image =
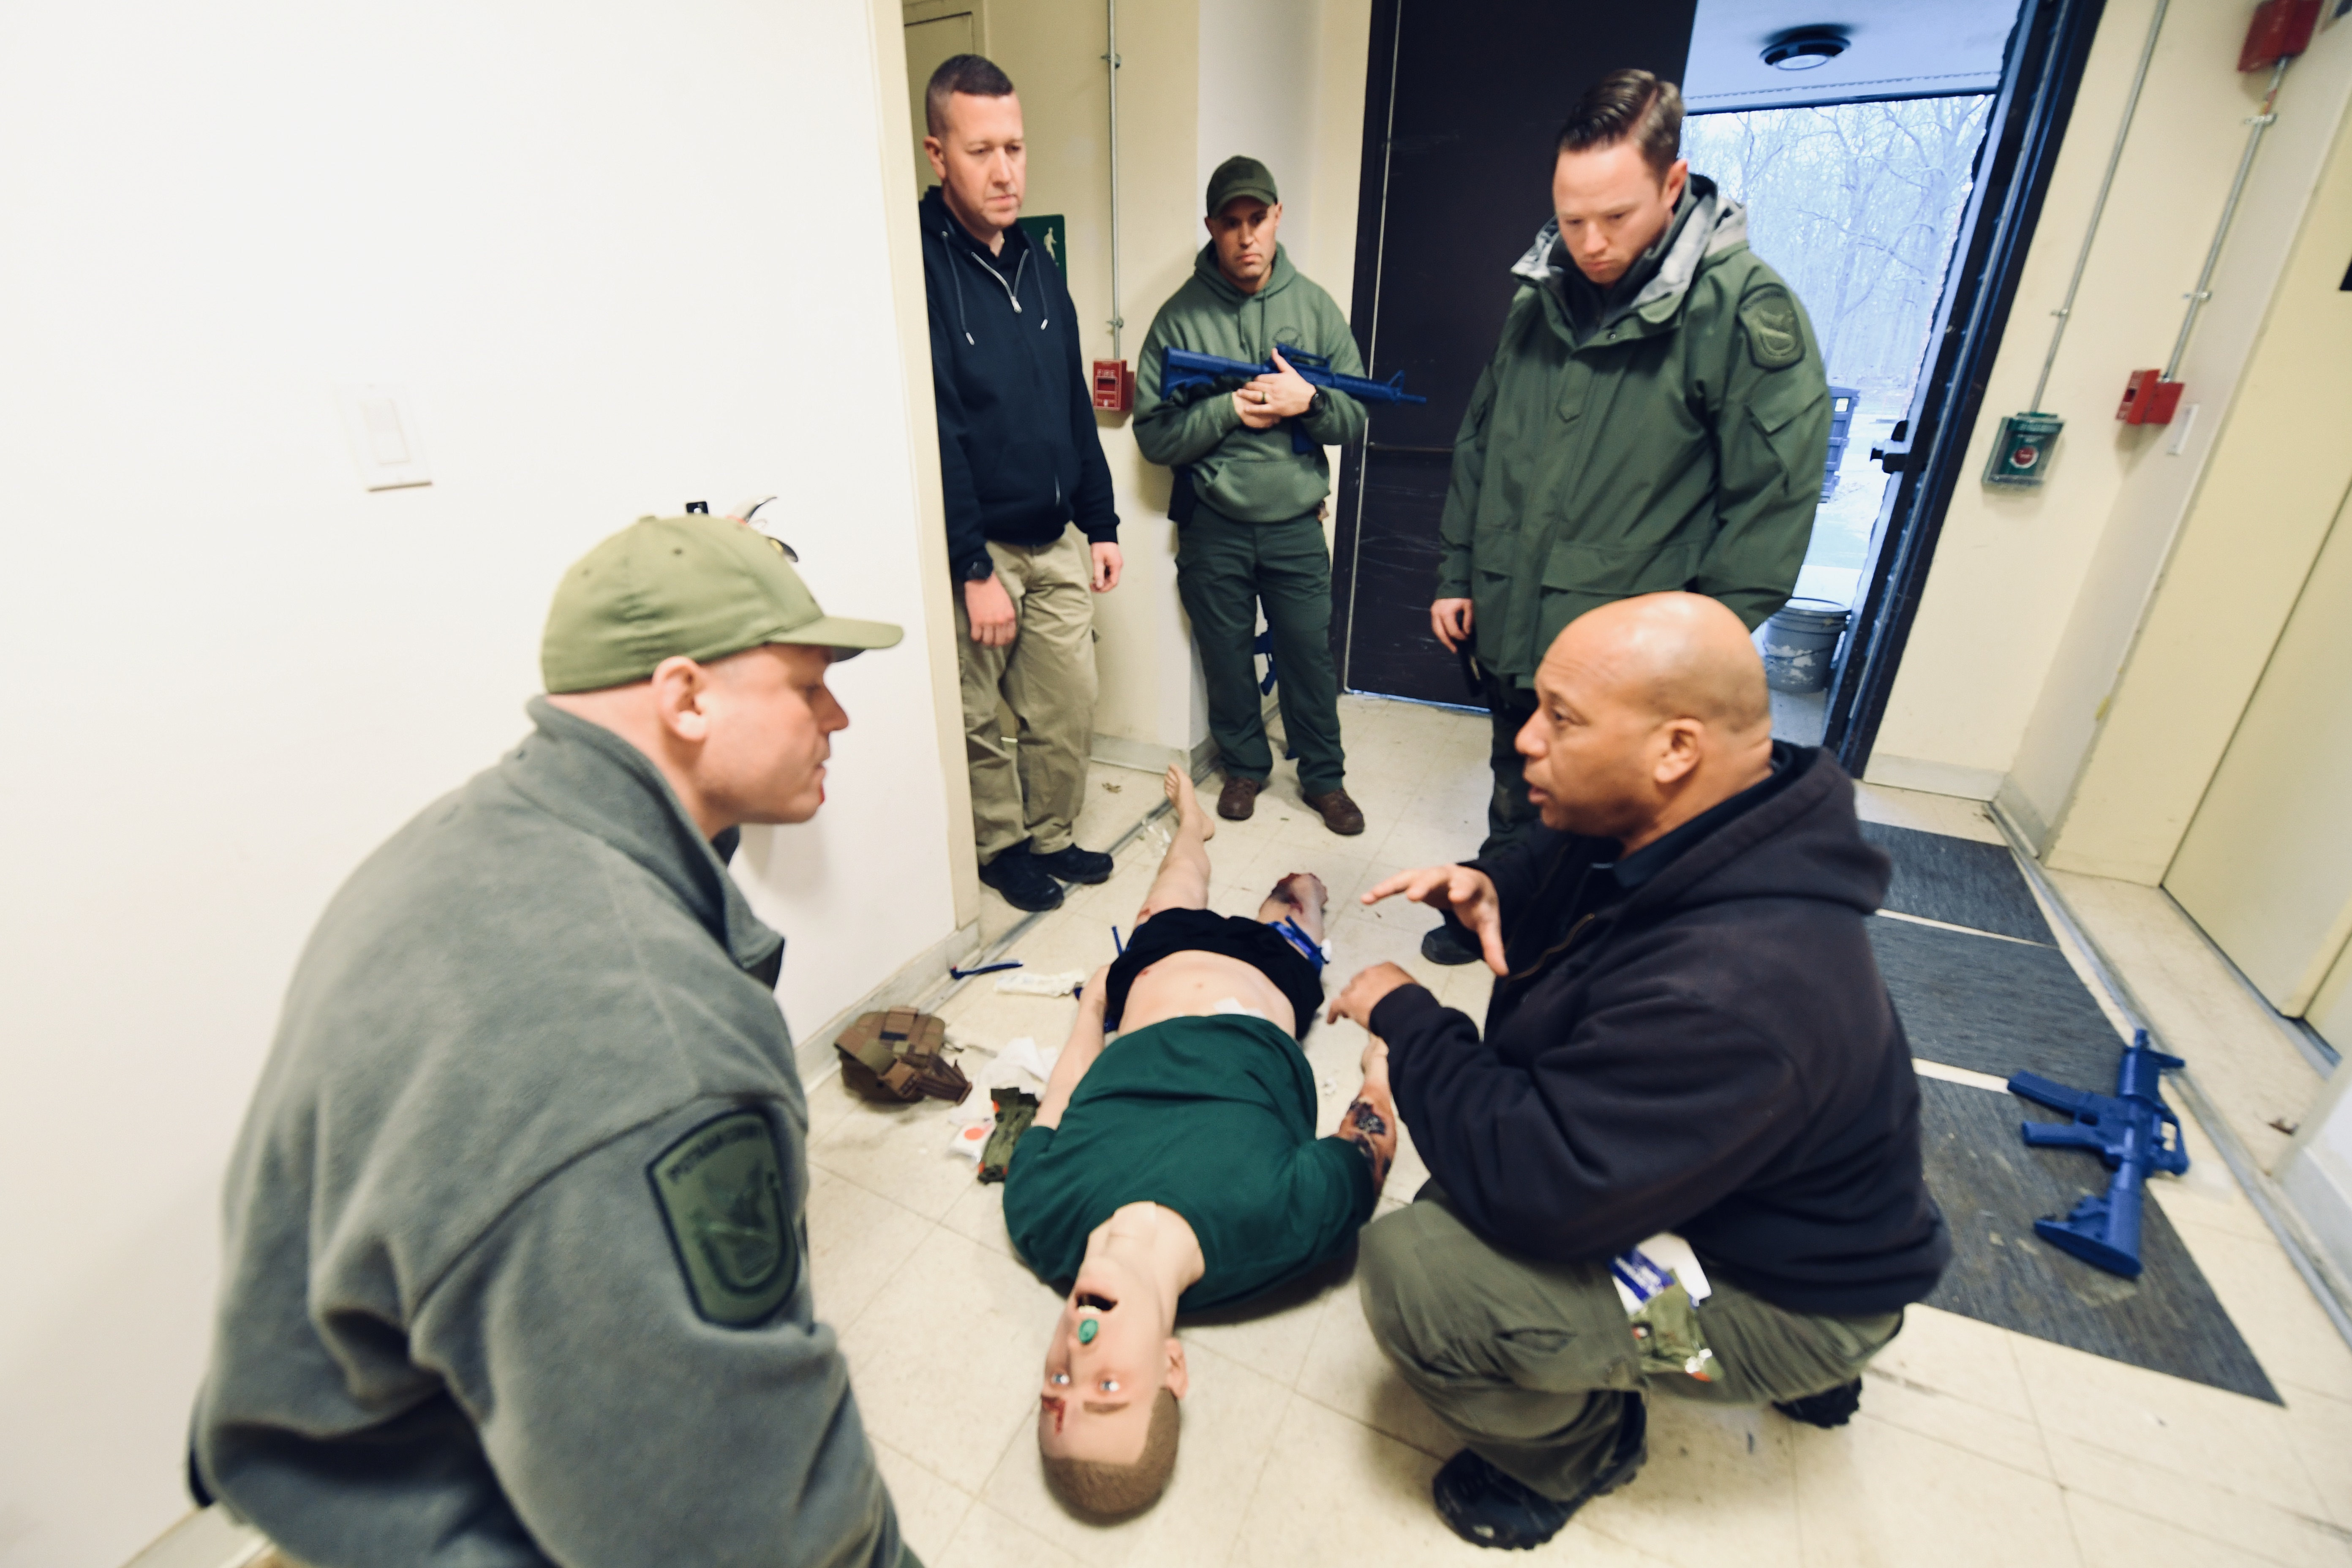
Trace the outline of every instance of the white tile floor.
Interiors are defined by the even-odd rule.
[[[2352,1568],[2352,1352],[2337,1338],[2199,1130],[2190,1129],[2191,1173],[2152,1188],[2286,1401],[2282,1409],[1923,1309],[1869,1373],[1862,1416],[1835,1433],[1795,1426],[1773,1414],[1654,1404],[1650,1462],[1633,1487],[1590,1506],[1538,1558],[1604,1564],[2084,1564],[2088,1568],[2259,1563]],[[1367,1332],[1350,1280],[1327,1279],[1262,1313],[1185,1330],[1194,1380],[1177,1479],[1156,1510],[1110,1531],[1076,1524],[1045,1492],[1030,1425],[1038,1364],[1057,1300],[1011,1255],[993,1188],[946,1150],[948,1124],[936,1106],[874,1109],[828,1079],[813,1086],[811,1237],[819,1310],[842,1334],[861,1406],[911,1542],[932,1568],[1116,1568],[1119,1564],[1421,1564],[1488,1560],[1447,1532],[1428,1504],[1427,1482],[1453,1445],[1389,1370]],[[1484,969],[1433,970],[1416,953],[1425,910],[1353,906],[1352,894],[1391,869],[1462,856],[1480,838],[1488,783],[1481,718],[1352,698],[1342,702],[1351,789],[1370,822],[1362,837],[1338,839],[1297,803],[1295,775],[1282,768],[1250,824],[1223,824],[1213,846],[1215,906],[1243,912],[1281,872],[1313,868],[1334,889],[1337,973],[1393,957],[1475,1014],[1488,990]],[[2144,899],[2066,883],[2129,973],[2177,1045],[2196,1050],[2209,1088],[2241,1062],[2260,1089],[2246,1115],[2295,1091],[2269,1039],[2227,1005],[2226,978],[2196,971],[2193,933],[2168,926]],[[1034,968],[1088,968],[1111,955],[1108,925],[1130,919],[1160,850],[1139,839],[1108,885],[1081,889],[1013,949]],[[992,1049],[1021,1034],[1058,1044],[1073,1004],[999,994],[982,980],[944,1005],[957,1037]],[[1999,840],[1975,804],[1868,788],[1864,809],[1881,820]],[[1354,1089],[1358,1031],[1318,1026],[1310,1041],[1328,1121]],[[1146,775],[1100,769],[1083,842],[1106,843],[1153,786]],[[1411,1195],[1423,1172],[1408,1150],[1383,1203]]]

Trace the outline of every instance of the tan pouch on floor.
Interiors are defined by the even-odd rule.
[[[860,1016],[836,1040],[844,1082],[864,1097],[885,1103],[908,1103],[925,1096],[960,1104],[970,1093],[970,1080],[945,1057],[945,1025],[943,1019],[906,1007]]]

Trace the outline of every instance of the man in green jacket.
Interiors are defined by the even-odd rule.
[[[299,963],[226,1177],[223,1292],[194,1427],[192,1478],[306,1565],[629,1568],[654,1563],[898,1568],[911,1564],[831,1329],[816,1319],[805,1237],[807,1108],[775,992],[785,943],[756,917],[725,868],[740,824],[805,822],[820,808],[832,736],[849,722],[824,683],[831,661],[899,641],[898,626],[825,616],[772,541],[731,519],[645,519],[590,551],[558,586],[541,648],[548,693],[528,705],[534,729],[506,759],[424,810],[356,870],[326,908]]]
[[[1536,706],[1531,683],[1538,659],[1567,623],[1596,605],[1650,592],[1684,589],[1718,598],[1752,630],[1787,600],[1806,553],[1826,454],[1831,412],[1823,364],[1806,314],[1778,274],[1747,247],[1745,209],[1676,157],[1683,109],[1676,87],[1642,70],[1607,75],[1580,100],[1559,134],[1552,195],[1555,215],[1511,271],[1519,281],[1495,355],[1478,381],[1455,444],[1431,626],[1444,647],[1475,651],[1493,715],[1494,788],[1483,855],[1495,854],[1535,823],[1514,742]],[[1471,963],[1479,950],[1451,920],[1423,939],[1423,955],[1438,963]]]
[[[1363,814],[1344,790],[1336,666],[1329,648],[1330,564],[1320,517],[1331,484],[1324,447],[1356,441],[1365,429],[1364,407],[1344,393],[1313,387],[1280,359],[1286,348],[1328,357],[1334,372],[1360,376],[1363,364],[1347,321],[1327,292],[1297,271],[1276,241],[1282,210],[1273,174],[1257,160],[1235,156],[1218,167],[1208,184],[1206,225],[1213,239],[1196,257],[1193,275],[1160,310],[1148,334],[1138,371],[1136,438],[1145,458],[1177,469],[1170,515],[1180,525],[1179,588],[1201,652],[1213,731],[1226,776],[1217,809],[1227,819],[1247,819],[1273,769],[1254,662],[1256,620],[1261,605],[1271,634],[1279,701],[1287,739],[1297,758],[1301,797],[1336,834],[1362,833]],[[1171,347],[1282,368],[1226,390],[1166,396],[1164,352]],[[1309,452],[1293,450],[1293,426],[1312,438]]]

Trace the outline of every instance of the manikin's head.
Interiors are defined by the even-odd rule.
[[[1244,293],[1254,294],[1265,288],[1274,268],[1282,208],[1273,174],[1261,162],[1239,155],[1222,163],[1209,180],[1205,225],[1211,236],[1221,273]]]
[[[1675,591],[1625,599],[1591,610],[1562,629],[1534,677],[1538,708],[1517,737],[1531,798],[1549,827],[1620,839],[1630,851],[1769,774],[1770,707],[1760,658],[1738,617],[1713,598]]]
[[[866,648],[893,647],[902,635],[895,626],[826,616],[773,541],[734,520],[704,516],[641,521],[602,542],[568,571],[554,597],[542,643],[542,665],[551,705],[614,731],[655,763],[707,837],[740,824],[785,824],[809,821],[823,802],[831,737],[849,721],[825,683],[831,664]]]
[[[1025,143],[1021,106],[1010,79],[992,62],[977,55],[958,55],[942,63],[931,76],[925,96],[927,132],[923,145],[949,209],[974,236],[992,242],[1017,221],[1025,192]]]
[[[1177,1302],[1149,1273],[1109,1249],[1090,1247],[1047,1349],[1038,1424],[1038,1443],[1050,1485],[1076,1512],[1104,1520],[1135,1512],[1157,1500],[1173,1470],[1181,1420],[1178,1402],[1190,1391],[1183,1346],[1173,1331]]]
[[[1562,246],[1585,278],[1603,288],[1614,283],[1664,232],[1687,184],[1687,163],[1677,156],[1683,110],[1678,89],[1643,70],[1620,70],[1606,76],[1581,98],[1559,134],[1552,194]]]

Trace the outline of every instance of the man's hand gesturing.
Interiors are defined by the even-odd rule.
[[[1364,893],[1361,902],[1370,905],[1401,893],[1415,901],[1450,911],[1479,942],[1486,963],[1498,977],[1508,974],[1500,925],[1499,904],[1493,883],[1484,873],[1465,866],[1450,865],[1399,873]]]
[[[1370,1031],[1371,1011],[1391,992],[1403,985],[1420,984],[1409,972],[1393,963],[1382,963],[1370,966],[1354,976],[1330,1004],[1326,1022],[1336,1023],[1345,1018]],[[1380,1059],[1384,1078],[1386,1056],[1384,1047]],[[1370,1071],[1369,1053],[1366,1070]]]

